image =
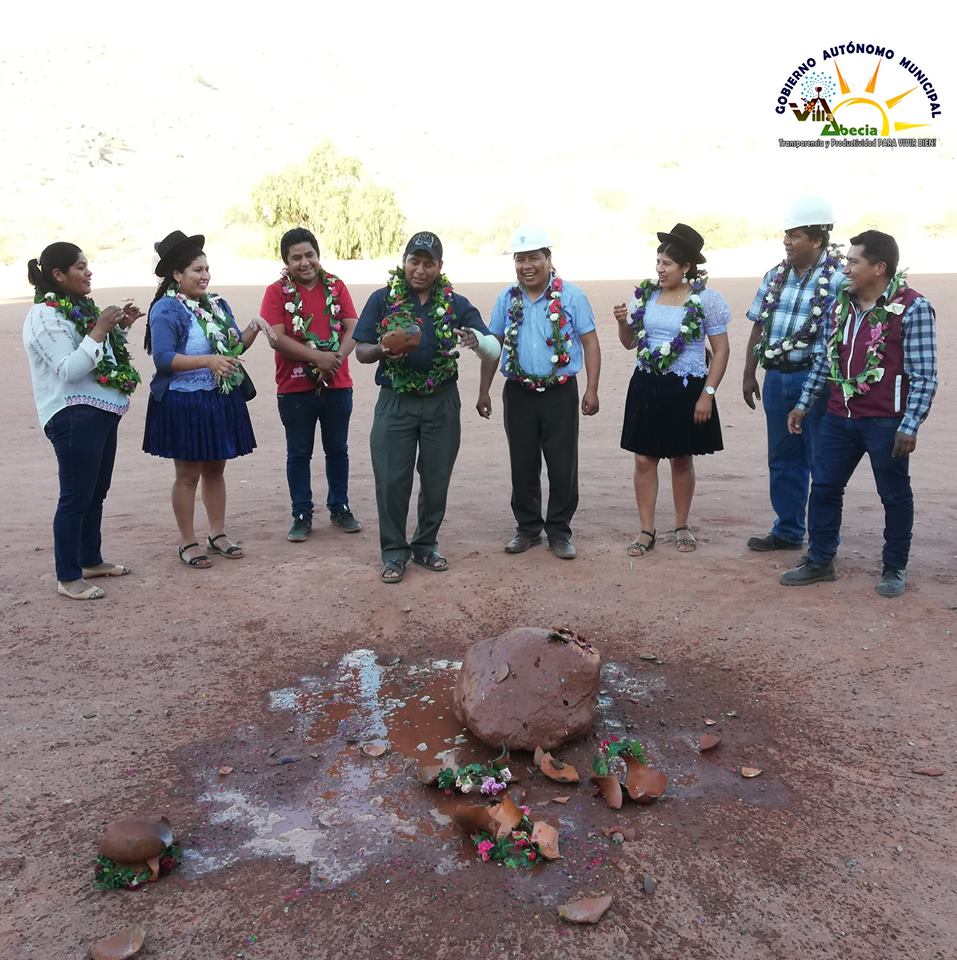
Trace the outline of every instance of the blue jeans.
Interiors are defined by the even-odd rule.
[[[814,469],[820,424],[827,406],[826,394],[813,402],[802,424],[802,433],[797,435],[789,434],[787,427],[787,416],[797,405],[808,371],[784,373],[769,368],[764,379],[762,397],[767,423],[768,457],[771,503],[777,517],[771,531],[775,537],[797,544],[803,543],[806,528],[809,482]]]
[[[53,524],[56,573],[59,582],[68,582],[82,579],[82,567],[93,567],[102,563],[101,546],[101,527],[103,504],[110,487],[115,458],[119,415],[85,404],[65,408],[54,415],[44,427],[44,433],[53,445],[58,463],[60,493]]]
[[[348,480],[349,474],[348,433],[353,404],[353,388],[338,388],[306,391],[278,395],[278,409],[285,431],[287,451],[286,472],[293,516],[305,515],[311,517],[314,507],[311,484],[311,461],[314,448],[316,425],[319,424],[325,460],[328,489],[327,506],[332,513],[348,508]]]
[[[864,454],[868,455],[885,514],[883,561],[885,566],[903,570],[907,565],[913,525],[913,498],[909,474],[909,457],[891,457],[895,436],[901,421],[900,417],[850,419],[828,414],[824,417],[819,434],[817,459],[809,506],[810,558],[813,563],[826,564],[835,557],[840,540],[844,488]]]

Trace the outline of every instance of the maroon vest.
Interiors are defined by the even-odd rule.
[[[880,382],[867,384],[867,392],[845,399],[840,384],[831,380],[828,412],[845,418],[890,417],[902,416],[907,404],[908,379],[904,369],[903,331],[902,315],[886,312],[888,327],[882,365],[884,372]],[[850,378],[860,374],[866,368],[866,355],[872,327],[866,318],[861,321],[855,338],[851,332],[859,314],[857,306],[851,301],[844,333],[844,341],[839,347],[839,363],[841,375]],[[891,302],[904,304],[905,311],[922,295],[908,287],[902,287]]]

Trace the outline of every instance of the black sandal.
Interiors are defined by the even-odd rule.
[[[629,546],[627,552],[630,557],[640,557],[645,555],[654,548],[657,539],[655,531],[640,530],[638,535]],[[651,538],[650,542],[646,544],[641,543],[640,538],[641,535],[646,535]]]
[[[397,560],[385,561],[381,575],[381,580],[386,583],[391,584],[399,583],[404,578],[406,567],[406,560]]]
[[[413,562],[435,572],[443,572],[447,570],[449,566],[447,558],[443,556],[436,551],[433,551],[426,555],[412,557]]]
[[[212,566],[209,556],[205,554],[201,554],[190,558],[185,557],[186,551],[199,546],[198,541],[181,546],[179,549],[179,557],[182,563],[192,568],[204,569]]]
[[[215,553],[231,559],[237,559],[243,557],[243,548],[237,544],[232,544],[226,549],[221,548],[216,545],[216,541],[226,537],[225,533],[212,537],[207,537],[208,548]]]

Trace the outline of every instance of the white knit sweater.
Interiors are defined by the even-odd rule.
[[[104,355],[113,356],[108,342],[101,344],[88,336],[81,336],[73,323],[53,307],[45,304],[36,304],[29,312],[24,323],[23,342],[29,360],[37,410],[41,426],[45,426],[56,413],[68,406],[86,404],[121,415],[129,408],[129,397],[115,389],[98,384],[93,371]],[[117,326],[117,331],[124,337],[126,332]]]

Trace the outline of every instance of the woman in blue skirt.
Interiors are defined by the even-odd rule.
[[[210,276],[202,235],[189,236],[176,230],[154,246],[159,259],[155,272],[161,279],[149,311],[146,348],[152,355],[157,370],[150,385],[143,449],[153,455],[173,459],[175,467],[172,505],[180,536],[179,558],[193,569],[211,566],[207,551],[233,560],[242,556],[242,549],[225,535],[226,490],[224,477],[225,461],[251,452],[256,445],[243,386],[245,375],[238,358],[249,348],[261,329],[271,336],[268,325],[258,317],[240,333],[228,303],[217,295],[207,293]],[[200,547],[194,531],[195,498],[199,481],[209,529],[205,548]]]

